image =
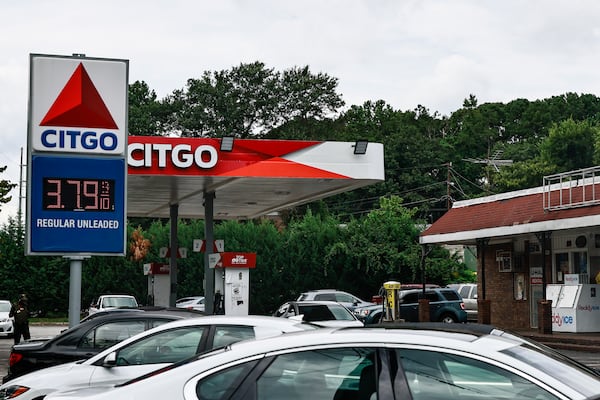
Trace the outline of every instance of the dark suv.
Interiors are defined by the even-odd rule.
[[[447,288],[428,288],[425,292],[425,296],[429,301],[431,322],[462,323],[467,322],[467,316],[464,303],[461,297],[455,289]],[[400,318],[405,321],[412,322],[419,322],[418,305],[418,300],[423,296],[423,289],[400,290]],[[380,322],[383,315],[383,305],[379,305],[354,309],[354,312],[366,325]]]

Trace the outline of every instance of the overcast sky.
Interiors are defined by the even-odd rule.
[[[29,53],[65,55],[83,53],[90,57],[129,59],[129,81],[143,80],[162,97],[184,86],[187,78],[199,78],[203,72],[228,69],[240,64],[261,61],[269,68],[279,70],[308,65],[313,73],[322,72],[339,79],[339,90],[348,106],[370,100],[384,100],[396,110],[411,110],[420,105],[446,116],[460,108],[464,99],[473,93],[480,102],[508,102],[517,98],[535,100],[570,92],[600,95],[600,2],[573,0],[389,0],[303,0],[299,1],[269,0],[236,1],[232,0],[118,0],[87,1],[51,0],[2,1],[0,12],[0,165],[9,167],[0,177],[18,184],[21,147],[26,155]],[[12,191],[13,202],[0,206],[0,224],[18,212],[18,188]]]

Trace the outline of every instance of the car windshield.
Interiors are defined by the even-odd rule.
[[[107,307],[130,307],[134,308],[138,306],[136,301],[132,298],[122,297],[115,297],[113,298],[106,298],[104,301],[104,305]]]
[[[7,302],[1,302],[0,305],[0,312],[9,312],[11,308],[11,304]]]

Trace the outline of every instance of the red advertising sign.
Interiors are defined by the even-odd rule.
[[[220,259],[215,266],[218,268],[256,268],[256,253],[229,252],[223,252],[219,253]]]
[[[144,274],[147,275],[168,275],[170,272],[170,266],[169,264],[157,263],[147,263],[149,264],[144,264]]]

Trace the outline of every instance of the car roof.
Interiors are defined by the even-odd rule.
[[[197,296],[192,296],[182,297],[177,299],[176,302],[188,300],[192,300],[204,298],[204,296],[200,296],[201,295]]]
[[[310,323],[297,321],[291,319],[268,316],[256,315],[235,316],[217,315],[210,315],[208,316],[175,320],[145,331],[119,342],[116,346],[123,346],[159,332],[170,330],[175,328],[193,326],[217,325],[250,326],[264,327],[281,330],[281,332],[293,332],[318,329],[318,326]],[[88,359],[87,363],[92,363],[102,358],[112,351],[113,346]]]
[[[86,317],[79,322],[82,323],[99,318],[109,318],[113,317],[117,314],[142,314],[149,315],[147,314],[166,315],[174,315],[182,317],[195,317],[204,315],[202,312],[174,307],[147,306],[145,307],[132,308],[128,307],[118,307],[105,310],[101,310]]]
[[[425,293],[429,292],[450,291],[456,291],[456,289],[455,288],[445,287],[429,287],[425,288]],[[422,287],[421,289],[404,289],[400,290],[401,295],[407,294],[410,293],[416,293],[423,292],[423,291]]]
[[[338,302],[334,301],[316,300],[303,300],[299,301],[292,301],[286,302],[290,304],[295,304],[298,306],[322,305],[324,306],[339,307],[346,309],[348,312],[353,313],[349,309],[342,304]]]
[[[184,314],[170,311],[168,312],[123,312],[111,313],[87,320],[67,329],[63,330],[61,333],[53,337],[48,340],[44,339],[45,346],[58,342],[63,340],[71,335],[77,335],[80,330],[87,330],[107,322],[115,321],[115,322],[132,320],[163,319],[176,320],[191,317]],[[25,348],[31,345],[39,345],[39,341],[33,339],[32,341],[22,342],[13,346],[20,348]],[[177,309],[177,311],[188,311],[184,309]]]
[[[476,347],[481,353],[496,356],[498,351],[518,346],[529,341],[491,326],[478,324],[408,323],[399,324],[383,324],[365,327],[335,328],[323,328],[313,331],[293,332],[275,337],[232,343],[224,349],[216,349],[165,368],[164,374],[182,374],[187,377],[187,372],[178,369],[203,370],[210,368],[204,363],[218,365],[236,360],[248,359],[261,354],[272,355],[319,347],[336,347],[348,344],[360,343],[364,346],[379,347],[400,344],[424,346],[433,348],[458,349],[475,354],[473,343],[481,339],[482,344]],[[145,378],[141,377],[132,380],[132,382]]]

